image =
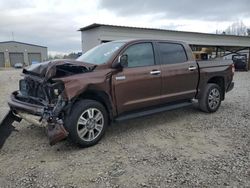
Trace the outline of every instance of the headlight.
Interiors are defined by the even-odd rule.
[[[19,89],[22,94],[22,95],[27,96],[28,94],[28,90],[29,90],[27,82],[23,79],[22,78],[19,82]]]
[[[52,96],[57,97],[63,92],[64,88],[64,84],[61,82],[57,82],[53,84],[50,86],[50,91]]]
[[[54,89],[54,93],[57,97],[59,94],[59,89]]]

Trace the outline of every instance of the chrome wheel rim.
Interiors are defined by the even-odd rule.
[[[89,142],[95,140],[101,133],[103,129],[104,123],[104,119],[103,115],[101,111],[95,108],[90,108],[86,110],[80,115],[80,116],[77,123],[77,132],[79,137],[84,141]]]
[[[210,108],[214,110],[215,109],[217,108],[220,102],[220,93],[218,89],[216,88],[215,88],[211,90],[208,97],[208,103]]]

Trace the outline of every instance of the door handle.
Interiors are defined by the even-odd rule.
[[[126,76],[116,76],[115,79],[118,81],[127,79],[126,78]]]
[[[193,71],[197,69],[198,68],[194,66],[190,66],[188,69],[189,71]]]
[[[153,70],[149,73],[152,75],[160,75],[161,73],[161,71],[157,70]]]

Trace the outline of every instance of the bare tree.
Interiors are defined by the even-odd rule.
[[[241,21],[236,21],[238,22],[235,22],[231,25],[225,30],[225,34],[232,35],[246,36],[250,33],[248,33],[248,29],[246,25]]]
[[[247,31],[247,35],[250,36],[250,28],[248,28]]]

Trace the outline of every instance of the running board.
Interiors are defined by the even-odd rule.
[[[122,121],[130,119],[132,119],[136,118],[150,115],[166,111],[174,110],[180,108],[190,106],[192,105],[192,102],[186,102],[182,103],[179,103],[171,105],[160,107],[157,108],[144,111],[137,112],[124,115],[119,116],[114,120],[117,121]]]

